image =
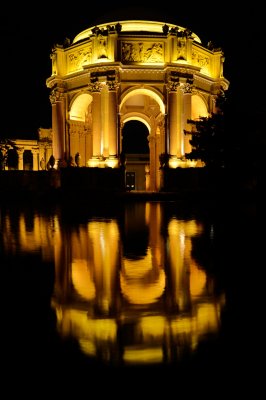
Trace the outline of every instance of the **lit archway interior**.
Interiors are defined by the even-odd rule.
[[[80,95],[72,102],[70,113],[70,118],[71,120],[85,122],[86,112],[87,114],[88,107],[92,101],[92,96],[88,94],[84,93]]]
[[[201,117],[208,117],[209,113],[208,112],[207,106],[204,101],[201,97],[197,95],[193,95],[191,101],[191,118],[192,120],[196,120],[200,118]]]

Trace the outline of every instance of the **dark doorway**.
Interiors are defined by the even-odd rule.
[[[8,169],[18,169],[18,154],[16,150],[14,149],[10,149],[8,152]]]
[[[133,120],[127,122],[124,127],[122,133],[123,137],[122,146],[122,151],[124,156],[126,169],[125,179],[126,187],[126,191],[135,191],[146,190],[146,176],[145,169],[149,162],[150,155],[149,152],[149,144],[148,139],[149,131],[147,127],[140,121]]]
[[[23,154],[23,158],[24,170],[32,170],[33,168],[33,156],[31,150],[25,150]]]
[[[128,191],[135,190],[135,172],[126,172],[126,190]]]
[[[122,131],[123,138],[122,143],[122,149],[124,154],[149,154],[149,150],[148,139],[149,132],[146,126],[140,121],[133,120],[126,123]]]

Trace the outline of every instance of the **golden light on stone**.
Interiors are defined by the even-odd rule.
[[[107,167],[114,168],[118,167],[118,162],[117,158],[113,158],[109,157],[109,158],[105,160],[105,164]]]
[[[172,168],[176,168],[181,167],[183,162],[182,160],[175,157],[172,157],[169,161],[169,167]]]
[[[87,261],[83,259],[74,259],[72,263],[72,280],[73,286],[74,288],[81,297],[87,300],[92,300],[95,296],[95,285],[92,278]]]
[[[158,346],[159,347],[141,348],[130,348],[126,347],[123,355],[123,359],[126,364],[151,364],[161,363],[163,359],[163,350],[162,348]]]
[[[204,291],[206,283],[206,274],[203,270],[199,269],[195,262],[191,262],[189,270],[190,274],[189,286],[190,290],[191,297],[199,296]]]
[[[162,95],[158,95],[160,94],[155,91],[151,89],[153,88],[138,87],[134,87],[134,91],[133,88],[124,95],[123,96],[121,100],[120,109],[120,111],[125,103],[129,105],[129,107],[131,103],[130,100],[134,95],[134,99],[137,101],[132,104],[141,104],[141,103],[145,104],[145,101],[142,96],[146,96],[150,97],[155,100],[158,104],[160,108],[160,110],[164,115],[165,111],[165,105],[162,99]],[[148,125],[148,129],[150,130],[150,125]],[[126,117],[125,120],[127,120]]]
[[[33,154],[33,170],[44,169],[53,154],[56,169],[75,160],[75,156],[78,152],[80,156],[78,167],[97,168],[120,168],[127,142],[123,140],[123,130],[128,121],[138,120],[147,127],[149,134],[145,139],[149,153],[145,154],[146,160],[126,157],[125,170],[135,176],[134,190],[159,192],[162,188],[164,181],[160,161],[163,154],[168,155],[170,168],[200,168],[204,164],[184,159],[191,150],[190,138],[183,133],[191,128],[188,121],[216,112],[215,102],[218,92],[228,90],[229,82],[223,75],[223,65],[225,58],[222,49],[203,44],[198,36],[188,28],[166,22],[138,20],[127,20],[104,23],[96,26],[89,27],[76,35],[72,43],[68,41],[63,44],[56,44],[51,51],[51,74],[45,82],[50,92],[52,126],[50,130],[39,129],[39,140],[31,141],[17,139],[14,143],[19,147],[18,156],[18,169],[24,169],[23,153],[29,149]]]
[[[47,85],[52,91],[51,99],[53,107],[53,127],[54,137],[53,150],[58,160],[66,153],[63,144],[69,142],[68,157],[73,157],[76,152],[80,153],[82,166],[103,168],[105,167],[118,168],[120,164],[119,159],[122,148],[122,128],[128,121],[137,120],[145,124],[149,132],[149,165],[145,173],[145,165],[128,160],[125,164],[126,171],[135,172],[137,176],[135,190],[159,191],[162,183],[158,166],[161,153],[167,153],[170,157],[169,168],[190,168],[202,166],[194,161],[186,161],[183,156],[191,150],[191,146],[183,131],[187,126],[187,120],[202,115],[209,115],[213,110],[214,100],[219,88],[226,89],[230,83],[223,77],[224,55],[220,49],[213,50],[202,44],[200,38],[193,32],[181,26],[156,21],[129,20],[116,21],[91,27],[78,34],[68,46],[55,46],[52,55],[52,75],[47,80]],[[65,119],[63,115],[67,115],[66,126],[61,126]],[[70,105],[64,111],[64,104]],[[62,138],[65,132],[68,138]],[[67,103],[59,103],[65,99]]]

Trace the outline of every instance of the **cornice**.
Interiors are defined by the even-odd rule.
[[[176,64],[170,63],[172,64],[167,64],[164,69],[166,73],[173,71],[179,72],[183,74],[190,74],[194,75],[195,73],[198,74],[201,68],[196,66],[180,64]]]
[[[164,70],[162,68],[158,69],[160,68],[123,68],[120,72],[121,76],[122,75],[125,73],[143,74],[164,74]]]

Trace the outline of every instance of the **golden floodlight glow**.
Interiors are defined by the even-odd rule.
[[[164,291],[165,287],[165,272],[162,270],[160,270],[156,279],[152,282],[148,282],[144,279],[135,279],[131,280],[126,278],[121,272],[120,279],[121,291],[123,295],[130,303],[135,304],[148,304],[155,303],[162,295]]]
[[[136,364],[134,363],[141,364],[158,363],[162,362],[163,358],[163,351],[161,347],[152,347],[150,348],[142,348],[144,349],[136,348],[125,348],[124,354],[123,356],[124,362],[131,364]]]
[[[163,335],[165,330],[165,326],[166,322],[165,323],[165,318],[161,316],[146,316],[142,318],[141,319],[140,323],[141,327],[141,331],[145,341],[146,336],[149,340],[152,336],[154,338],[159,337],[160,339]]]
[[[119,163],[118,164],[118,159],[113,158],[109,157],[109,158],[105,160],[105,165],[108,167],[113,168],[117,168]]]
[[[134,31],[135,32],[139,31],[139,32],[143,31],[147,32],[162,33],[163,31],[163,27],[166,23],[170,30],[172,27],[173,29],[177,28],[182,31],[186,30],[183,27],[175,25],[169,23],[153,21],[137,20],[128,20],[124,21],[119,21],[111,22],[107,24],[101,24],[96,26],[101,30],[107,29],[108,26],[115,26],[120,23],[121,27],[121,32],[130,32]],[[83,31],[76,36],[73,41],[73,44],[85,39],[89,38],[93,34],[93,30],[94,26]],[[196,42],[201,43],[200,38],[196,34],[192,33],[192,37]]]
[[[102,319],[95,319],[89,318],[87,310],[67,309],[63,309],[55,304],[54,305],[57,316],[57,321],[60,332],[65,336],[71,336],[76,337],[80,339],[85,339],[91,341],[113,342],[116,340],[117,332],[117,326],[115,320],[106,318]]]
[[[103,319],[88,319],[86,328],[86,333],[88,337],[92,337],[98,341],[104,341],[113,342],[116,338],[117,334],[117,330],[116,321],[112,319],[109,319],[105,318]]]
[[[86,339],[80,339],[79,342],[80,347],[83,353],[88,355],[91,356],[95,356],[97,352],[96,346],[94,345],[96,344],[91,341]]]
[[[192,297],[195,297],[200,295],[203,291],[205,287],[207,278],[206,279],[206,274],[203,270],[199,269],[195,263],[191,261],[190,266],[190,293]]]
[[[152,90],[141,87],[143,88],[134,88],[134,90],[132,90],[126,93],[124,97],[122,99],[120,106],[120,110],[121,110],[123,106],[127,101],[129,98],[141,95],[145,95],[150,97],[155,100],[158,104],[163,115],[165,112],[165,105],[164,105],[162,97]],[[150,128],[148,128],[149,130],[150,132]]]
[[[72,262],[72,283],[75,289],[79,295],[83,298],[87,300],[92,300],[95,296],[95,285],[92,279],[91,272],[88,267],[88,264],[86,260],[78,259],[74,259]]]
[[[172,218],[169,223],[168,226],[168,231],[169,235],[180,235],[180,234],[191,237],[196,235],[200,233],[202,230],[202,228],[195,220],[183,221]]]
[[[172,157],[171,159],[170,157],[169,163],[169,167],[174,169],[180,167],[181,167],[182,163],[182,160],[181,160],[176,157]]]
[[[85,122],[86,114],[88,107],[92,101],[92,97],[91,95],[87,93],[82,93],[84,94],[81,94],[75,99],[71,105],[69,116],[71,120],[76,121]]]
[[[190,334],[195,330],[195,318],[193,317],[177,317],[171,321],[171,330],[174,335],[185,334],[183,333]]]
[[[127,279],[136,279],[144,277],[146,274],[152,270],[152,258],[151,251],[152,250],[148,249],[147,255],[141,259],[139,260],[133,260],[125,259],[123,265],[123,274],[126,278]]]
[[[209,303],[205,303],[203,304],[199,304],[197,308],[197,313],[196,317],[197,325],[197,330],[198,334],[205,334],[209,332],[214,332],[218,330],[218,326],[220,318],[220,305],[218,304]]]

